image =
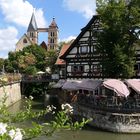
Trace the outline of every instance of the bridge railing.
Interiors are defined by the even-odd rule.
[[[21,81],[24,82],[47,82],[54,81],[58,81],[58,78],[56,78],[56,79],[51,76],[53,75],[40,74],[42,75],[22,75]]]

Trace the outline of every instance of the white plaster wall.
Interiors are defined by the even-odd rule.
[[[21,98],[20,83],[15,83],[1,87],[0,88],[0,105],[2,105],[2,100],[5,96],[5,94],[7,98],[5,103],[7,107],[8,106],[9,106],[20,100]]]

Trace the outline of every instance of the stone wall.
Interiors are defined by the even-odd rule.
[[[96,110],[82,106],[81,106],[77,104],[74,107],[74,113],[75,115],[79,115],[80,117],[84,117],[90,119],[92,118],[92,121],[89,122],[90,125],[96,127],[100,128],[101,129],[113,132],[122,133],[140,133],[140,113],[127,114],[119,113],[112,113],[104,111],[98,110]]]
[[[5,96],[7,98],[5,103],[7,107],[8,106],[9,106],[13,104],[21,99],[21,93],[20,86],[20,82],[16,83],[14,83],[8,84],[4,86],[0,86],[0,105],[2,105],[2,101]]]

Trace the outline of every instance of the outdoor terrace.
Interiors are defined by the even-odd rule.
[[[124,99],[126,98],[115,97],[99,96],[93,96],[95,97],[90,96],[82,95],[83,96],[82,98],[80,94],[79,94],[77,98],[77,103],[82,106],[97,110],[100,110],[108,112],[117,113],[140,113],[140,98],[135,99],[130,97],[131,98]]]

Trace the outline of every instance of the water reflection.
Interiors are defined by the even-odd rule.
[[[64,131],[56,132],[51,136],[43,136],[38,138],[32,139],[35,140],[47,140],[45,139],[50,140],[140,140],[140,134],[122,134],[107,132],[102,131],[88,127],[84,130],[78,131]],[[9,108],[10,112],[14,113],[22,110],[24,105],[25,105],[25,104],[24,100],[22,100],[18,102]],[[43,104],[40,102],[34,102],[33,105],[34,110],[39,110],[43,108]]]
[[[35,140],[47,140],[45,139],[50,140],[140,140],[140,134],[118,134],[107,132],[98,131],[94,130],[90,131],[91,130],[84,130],[80,131],[66,131],[58,132],[52,135],[53,136],[46,137],[42,137],[34,139]]]

